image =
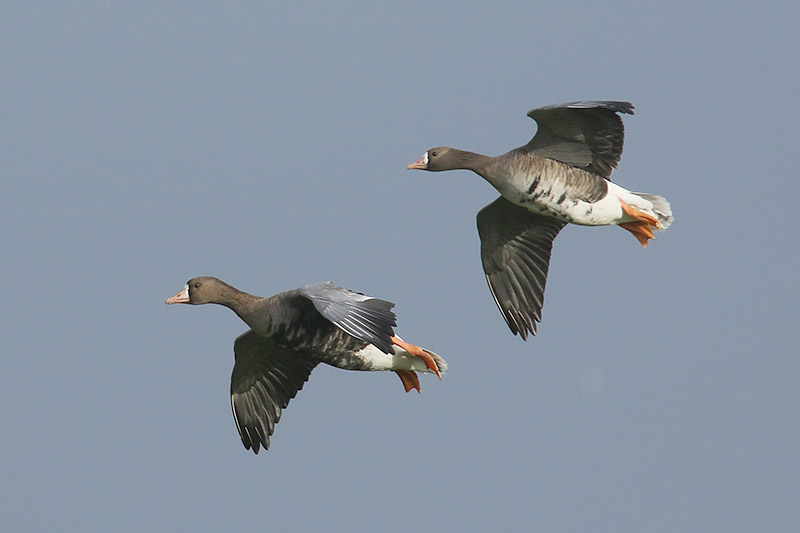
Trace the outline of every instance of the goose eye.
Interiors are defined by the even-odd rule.
[[[433,151],[430,153],[431,157],[435,157],[439,154],[438,153],[437,151]]]
[[[199,282],[195,282],[193,286],[195,287],[193,288],[199,288],[201,284]]]

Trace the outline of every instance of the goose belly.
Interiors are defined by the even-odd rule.
[[[422,358],[413,356],[406,351],[396,346],[394,348],[395,354],[386,354],[372,344],[367,344],[365,347],[351,354],[346,364],[335,365],[341,368],[355,370],[380,371],[393,370],[409,370],[423,372],[430,372]]]
[[[580,188],[576,188],[564,180],[540,180],[531,175],[523,187],[515,187],[511,190],[501,191],[508,200],[534,213],[555,218],[564,222],[589,226],[618,224],[625,216],[619,201],[622,191],[630,195],[628,191],[610,182],[603,183],[605,191],[598,191],[599,187],[595,185],[589,194]]]

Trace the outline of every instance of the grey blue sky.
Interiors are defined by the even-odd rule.
[[[80,2],[6,2],[0,8],[0,199],[3,332],[0,336],[0,515],[6,531],[759,531],[789,531],[800,522],[798,309],[797,167],[800,19],[794,2],[394,2]],[[662,194],[672,202],[676,222],[645,250],[620,228],[567,227],[555,242],[542,325],[526,343],[510,334],[489,294],[481,269],[475,214],[498,194],[471,172],[415,173],[405,168],[431,146],[448,145],[495,156],[530,140],[536,128],[525,113],[532,107],[583,99],[630,100],[637,114],[626,118],[626,144],[614,181],[632,190]],[[239,443],[228,400],[233,341],[246,327],[232,312],[219,307],[166,306],[163,301],[196,275],[214,275],[260,296],[324,280],[396,302],[400,336],[444,355],[451,366],[443,381],[422,375],[422,395],[404,393],[398,377],[319,367],[280,420],[269,451],[255,456]]]

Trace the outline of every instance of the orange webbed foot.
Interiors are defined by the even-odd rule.
[[[621,199],[619,199],[623,210],[626,214],[635,219],[635,222],[628,222],[619,224],[619,226],[632,233],[637,240],[646,248],[649,239],[655,239],[653,229],[659,229],[660,225],[658,219],[638,209],[631,206]]]
[[[408,370],[395,370],[395,372],[400,378],[403,383],[406,392],[410,392],[412,389],[416,389],[418,393],[421,393],[421,388],[420,383],[418,377],[414,371]]]
[[[391,339],[394,344],[405,350],[411,355],[422,358],[425,363],[426,367],[436,374],[441,381],[442,378],[441,373],[430,351],[423,348],[406,342],[397,336],[392,336]]]
[[[650,224],[645,222],[637,221],[635,222],[623,223],[618,225],[621,227],[632,233],[637,240],[646,248],[648,244],[648,240],[655,238],[652,230]]]

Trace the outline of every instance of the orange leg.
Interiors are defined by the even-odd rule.
[[[406,393],[415,388],[420,394],[421,389],[419,380],[415,372],[410,370],[396,370],[395,372],[400,378],[403,383]]]
[[[410,354],[422,358],[425,363],[427,368],[436,373],[440,380],[442,379],[441,373],[438,368],[431,354],[431,352],[419,346],[407,343],[397,336],[392,336],[391,339],[394,344],[407,351]]]
[[[631,206],[620,199],[623,211],[628,215],[637,221],[618,224],[619,226],[632,233],[637,240],[641,243],[643,247],[647,247],[648,239],[654,239],[653,227],[657,229],[661,226],[656,218],[642,211]]]

